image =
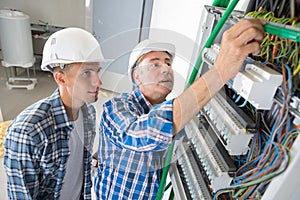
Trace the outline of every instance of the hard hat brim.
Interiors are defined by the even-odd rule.
[[[48,62],[42,64],[41,67],[42,70],[45,71],[50,71],[47,66],[49,66],[51,64],[66,64],[79,63],[83,63],[87,62],[90,63],[95,62],[99,62],[100,64],[104,64],[109,63],[113,61],[113,59],[101,59],[97,60],[97,59],[95,60],[85,60],[73,61],[59,60],[58,59],[56,63],[50,62],[46,63]]]

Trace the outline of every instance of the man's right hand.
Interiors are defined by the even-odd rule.
[[[226,31],[224,32],[221,43],[220,51],[217,59],[215,63],[215,66],[222,78],[223,85],[230,79],[234,77],[239,71],[242,66],[244,61],[249,54],[257,55],[260,51],[260,44],[264,37],[264,31],[263,26],[266,22],[256,19],[246,19],[239,22]]]

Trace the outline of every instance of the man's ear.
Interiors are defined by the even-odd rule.
[[[138,72],[134,71],[133,72],[132,77],[133,75],[133,81],[138,85],[142,84],[141,83],[140,77]]]
[[[57,84],[61,85],[65,85],[66,81],[65,80],[65,75],[63,71],[57,71],[56,73],[55,71],[54,77],[57,83]]]

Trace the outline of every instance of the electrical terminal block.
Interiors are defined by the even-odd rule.
[[[295,96],[294,95],[291,99],[290,106],[296,110],[296,111],[300,113],[300,98],[299,98]]]
[[[200,170],[191,150],[183,145],[180,145],[177,150],[178,155],[179,154],[183,156],[178,159],[178,164],[182,173],[184,177],[184,182],[186,185],[185,187],[188,189],[190,198],[193,199],[212,199],[212,197],[211,193],[207,187],[205,180],[203,178],[202,173]]]
[[[233,89],[240,95],[245,99],[251,103],[256,109],[266,110],[270,109],[273,102],[273,98],[279,85],[282,83],[282,75],[278,72],[268,67],[259,66],[258,64],[253,64],[248,58],[243,65],[240,71],[237,75],[226,83],[228,87]],[[220,47],[219,43],[215,43],[209,48],[205,48],[202,53],[203,61],[209,65],[209,68],[214,65],[219,53]]]
[[[273,98],[279,85],[281,84],[283,79],[282,75],[278,72],[268,67],[264,67],[253,64],[246,64],[244,71],[238,73],[234,79],[232,87],[236,92],[249,102],[257,109],[267,110],[270,109],[273,102]]]
[[[231,112],[229,108],[225,105],[221,99],[221,95],[215,95],[208,103],[207,105],[203,107],[202,111],[207,120],[218,136],[220,140],[230,155],[242,155],[246,154],[249,148],[248,147],[250,141],[253,135],[248,133],[246,128],[240,121],[238,117]]]
[[[290,114],[294,117],[293,122],[293,123],[295,126],[299,126],[300,124],[300,98],[295,95],[294,97],[293,95],[288,103],[288,109]],[[274,99],[274,102],[280,106],[282,107],[287,105],[284,105],[284,101],[283,92],[281,87],[279,87],[276,92]]]
[[[300,124],[300,98],[299,98],[295,96],[294,95],[291,99],[290,106],[293,110],[291,110],[292,113],[295,117],[293,121],[293,124],[297,126],[299,126]]]
[[[199,129],[193,120],[185,127],[187,136],[190,140],[190,144],[189,148],[193,153],[194,157],[196,157],[196,161],[198,161],[198,166],[200,166],[202,173],[202,175],[206,181],[208,186],[209,186],[209,190],[215,192],[219,189],[229,187],[231,182],[233,178],[231,175],[236,171],[236,167],[235,167],[233,162],[222,145],[215,139],[213,139],[212,135],[213,133],[205,129],[201,124]]]
[[[214,43],[210,48],[204,48],[203,53],[202,51],[202,55],[203,61],[205,61],[208,65],[209,63],[209,67],[211,67],[215,62],[217,58],[218,54],[220,50],[220,45],[218,43]]]

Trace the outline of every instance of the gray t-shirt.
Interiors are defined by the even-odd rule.
[[[70,135],[69,142],[70,155],[67,162],[66,170],[66,174],[65,174],[63,186],[60,195],[60,199],[63,200],[79,200],[82,188],[83,182],[84,172],[83,163],[84,141],[84,136],[83,119],[81,111],[80,110],[79,115],[77,120],[73,122],[75,127],[71,133]]]

